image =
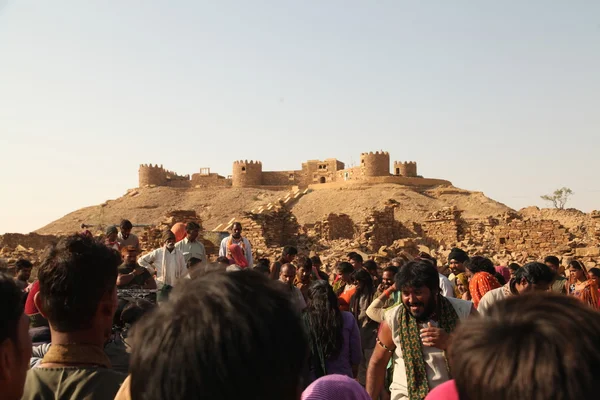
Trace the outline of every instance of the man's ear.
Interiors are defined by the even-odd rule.
[[[41,306],[43,302],[42,299],[41,294],[39,291],[35,294],[34,299],[34,303],[39,313],[46,319],[48,319],[46,314],[43,311]]]

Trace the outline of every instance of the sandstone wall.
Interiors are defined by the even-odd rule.
[[[13,233],[7,233],[0,236],[0,248],[7,247],[14,249],[19,245],[27,249],[32,248],[35,250],[43,250],[48,246],[57,242],[59,238],[53,235],[40,235],[36,233],[23,234]]]
[[[262,185],[271,186],[289,186],[298,185],[299,182],[304,181],[302,174],[302,171],[263,171],[262,174]]]

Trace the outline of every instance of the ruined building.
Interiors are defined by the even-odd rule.
[[[423,186],[445,184],[450,182],[434,179],[428,179],[417,175],[417,162],[406,162],[394,161],[393,166],[393,173],[390,173],[390,157],[388,152],[378,151],[360,154],[360,166],[347,168],[343,162],[332,158],[323,161],[317,160],[309,160],[301,164],[301,169],[288,171],[264,171],[262,163],[258,161],[239,160],[233,163],[232,177],[226,177],[210,172],[210,168],[201,168],[199,173],[191,175],[179,175],[158,165],[140,165],[139,172],[139,187],[154,186],[189,187],[253,187],[280,188],[297,186],[303,189],[313,185],[333,184],[340,185],[357,182],[374,183],[395,183],[407,185]]]

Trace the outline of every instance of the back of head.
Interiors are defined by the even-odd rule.
[[[434,293],[439,292],[439,274],[436,267],[428,260],[416,260],[410,262],[400,269],[395,278],[396,288],[401,291],[407,288],[427,287]]]
[[[355,262],[359,263],[363,263],[363,257],[359,254],[355,252],[353,252],[349,257],[349,259]]]
[[[508,269],[513,272],[516,272],[521,266],[517,263],[511,263],[508,265]]]
[[[322,264],[322,262],[319,256],[312,256],[314,257],[310,257],[312,264],[316,266],[321,266]]]
[[[95,241],[91,238],[77,234],[63,238],[54,246],[50,249],[39,267],[38,276],[40,286],[41,310],[47,317],[52,328],[60,332],[71,332],[91,328],[93,319],[100,303],[105,296],[109,295],[115,290],[117,274],[117,268],[121,261],[119,254],[115,251]]]
[[[363,266],[367,271],[372,272],[376,272],[378,268],[378,267],[377,263],[373,260],[367,260],[363,265]]]
[[[169,301],[139,322],[134,330],[133,351],[130,366],[132,399],[187,399],[191,398],[224,399],[248,398],[263,399],[296,399],[300,389],[300,377],[306,358],[307,344],[300,318],[289,298],[289,293],[282,291],[279,285],[259,273],[251,271],[238,271],[229,273],[215,272],[179,285],[171,294]]]
[[[453,337],[449,352],[451,367],[461,399],[480,400],[523,399],[543,400],[598,399],[597,377],[600,372],[600,354],[597,343],[600,332],[600,320],[598,313],[575,298],[546,292],[509,297],[504,301],[494,304],[485,318],[472,318],[460,325]]]
[[[298,252],[296,248],[290,245],[285,245],[282,252],[283,256],[296,255],[298,254]]]
[[[552,270],[546,265],[538,262],[531,262],[526,264],[522,267],[516,270],[515,275],[515,280],[520,281],[524,279],[530,284],[548,283],[552,282],[554,278],[554,274]]]
[[[482,256],[472,256],[465,264],[466,268],[474,274],[480,272],[486,272],[494,276],[496,273],[493,263],[490,259]]]
[[[354,271],[354,270],[351,264],[347,262],[339,262],[336,266],[337,271],[342,274],[351,273]]]
[[[314,354],[316,354],[316,346],[320,346],[320,350],[325,357],[328,357],[338,353],[341,347],[343,339],[342,332],[343,326],[343,322],[338,300],[331,286],[325,281],[315,281],[309,287],[307,294],[307,307],[304,312],[303,316],[306,327],[309,334],[309,341]]]
[[[299,256],[296,261],[295,264],[296,264],[298,269],[302,268],[306,269],[311,270],[313,265],[311,260],[309,257],[305,256]]]
[[[555,256],[548,256],[544,258],[544,263],[547,263],[552,265],[556,267],[557,268],[559,267],[560,263],[559,259]]]

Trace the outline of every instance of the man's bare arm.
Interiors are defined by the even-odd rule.
[[[394,344],[391,329],[385,321],[380,325],[380,329],[378,335],[378,340],[373,353],[371,357],[367,372],[366,383],[366,390],[372,399],[378,399],[384,384],[386,369],[389,361],[396,346]]]

